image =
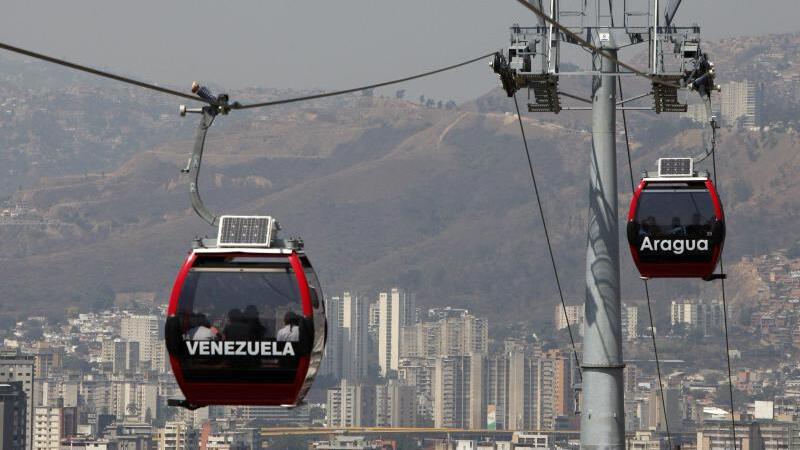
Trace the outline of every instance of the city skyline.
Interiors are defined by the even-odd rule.
[[[331,319],[330,336],[348,336],[327,347],[332,354],[357,354],[351,350],[360,346],[357,330],[360,326],[367,336],[366,377],[355,371],[337,376],[328,369],[329,385],[319,402],[293,410],[258,407],[211,407],[192,412],[165,409],[166,398],[178,394],[167,366],[143,364],[137,348],[152,342],[151,323],[163,323],[163,308],[149,305],[150,310],[82,313],[77,310],[59,332],[98,344],[83,369],[65,369],[77,347],[63,346],[76,338],[61,339],[46,319],[34,317],[19,324],[19,330],[2,341],[5,347],[19,346],[29,337],[35,344],[6,352],[0,375],[13,372],[27,374],[25,381],[0,379],[0,397],[18,402],[33,398],[29,448],[53,448],[50,443],[116,442],[132,434],[161,448],[171,439],[184,442],[187,449],[200,440],[232,443],[237,439],[253,439],[252,435],[229,434],[220,419],[240,417],[246,422],[296,425],[317,423],[329,427],[423,427],[524,432],[531,430],[575,431],[580,391],[575,391],[577,372],[568,343],[554,334],[551,341],[536,340],[534,330],[523,339],[513,336],[494,340],[489,322],[458,307],[409,308],[406,323],[398,330],[398,369],[380,377],[378,355],[380,324],[370,329],[369,310],[380,310],[381,301],[388,307],[393,291],[397,300],[415,297],[404,288],[390,288],[365,294],[356,289],[327,297],[329,311],[342,311],[341,320]],[[630,445],[645,446],[665,440],[667,422],[673,434],[687,428],[696,430],[698,449],[712,449],[725,439],[725,407],[701,394],[709,384],[699,373],[687,377],[679,372],[666,372],[665,385],[669,421],[662,419],[661,398],[651,362],[628,362],[625,377],[627,427],[634,431]],[[678,297],[670,302],[665,326],[679,339],[691,339],[696,328],[704,338],[721,327],[719,307],[716,299]],[[742,439],[757,440],[768,433],[779,441],[794,431],[787,419],[796,409],[789,403],[770,400],[744,403],[736,413],[740,420],[754,420],[760,428],[744,430]],[[764,299],[792,292],[800,261],[779,254],[752,259],[770,292]],[[737,388],[745,392],[767,379],[757,370],[737,373]],[[631,335],[632,342],[650,342],[646,326]],[[582,322],[581,312],[568,305],[574,327]],[[553,325],[558,323],[562,305],[553,303]],[[29,324],[39,324],[47,334],[31,333]],[[16,353],[27,348],[33,349],[26,357]],[[320,407],[325,416],[312,419]],[[84,415],[90,405],[96,413]],[[25,382],[31,395],[22,391]],[[342,319],[347,309],[351,319]]]

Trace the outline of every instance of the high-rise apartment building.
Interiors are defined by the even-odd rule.
[[[401,327],[410,325],[413,318],[414,304],[413,295],[408,293],[401,289],[394,288],[389,292],[380,292],[378,300],[378,312],[379,316],[378,327],[378,363],[381,375],[385,376],[391,371],[397,371],[400,354]]]
[[[194,450],[198,448],[198,437],[196,432],[184,423],[180,422],[167,422],[164,427],[159,429],[157,437],[157,446],[158,450]]]
[[[622,323],[622,335],[625,340],[636,340],[639,335],[639,323],[638,306],[629,306],[623,303],[621,315]]]
[[[365,297],[349,292],[344,292],[342,296],[332,296],[328,302],[328,340],[324,360],[323,373],[337,377],[355,380],[368,376],[369,360],[369,305]]]
[[[33,445],[34,450],[60,450],[61,446],[61,440],[73,436],[77,435],[77,423],[78,419],[76,407],[62,407],[40,406],[35,408],[34,414]]]
[[[242,406],[236,408],[236,414],[246,422],[255,421],[264,422],[274,426],[311,426],[311,407],[307,404],[303,404],[293,408],[288,408],[276,406]]]
[[[369,313],[368,311],[369,319],[368,328],[371,336],[375,336],[377,338],[378,331],[380,318],[380,312],[379,303],[380,302],[376,301],[369,304]]]
[[[341,331],[342,359],[342,377],[355,380],[364,379],[368,376],[369,362],[369,335],[368,331],[369,319],[369,304],[366,298],[350,292],[345,292],[342,297],[341,304],[342,314]]]
[[[375,426],[375,387],[351,382],[343,378],[338,388],[329,389],[327,393],[327,422],[329,427],[346,427]]]
[[[462,355],[470,353],[486,353],[488,349],[488,322],[484,319],[469,314],[467,310],[459,310],[458,314],[448,315],[432,322],[423,322],[401,328],[401,357],[431,357],[457,355]]]
[[[434,426],[438,428],[484,428],[486,413],[486,408],[483,396],[483,368],[484,354],[470,354],[457,356],[446,356],[437,358],[435,362],[432,384],[433,396],[433,416]]]
[[[696,441],[696,446],[697,450],[725,450],[734,448],[745,449],[765,449],[760,425],[758,421],[748,421],[736,420],[735,427],[736,442],[733,438],[733,432],[730,419],[717,419],[713,420],[703,420],[702,424],[697,428]],[[791,448],[790,444],[780,448]]]
[[[389,380],[388,383],[376,386],[376,394],[375,398],[376,412],[376,426],[381,427],[412,427],[416,426],[417,405],[416,397],[417,398],[415,386],[401,384],[398,380]]]
[[[158,401],[158,386],[156,382],[146,381],[129,381],[114,381],[112,384],[112,395],[111,399],[110,412],[119,418],[127,418],[146,423],[155,418],[157,413]]]
[[[22,355],[11,351],[0,353],[0,383],[7,383],[20,382],[25,395],[26,405],[26,429],[25,444],[27,449],[32,449],[33,439],[33,413],[36,400],[34,397],[34,373],[35,367],[34,360],[34,356]]]
[[[23,389],[23,384],[19,381],[13,382],[0,382],[0,449],[7,450],[23,450],[29,447],[26,441],[26,436],[28,427],[28,423],[26,419],[27,403],[27,397]]]
[[[486,353],[488,349],[488,324],[486,319],[476,317],[467,313],[460,316],[443,318],[438,322],[440,330],[439,335],[440,343],[439,356],[454,355],[461,355],[471,353]]]
[[[330,376],[337,378],[341,378],[342,356],[342,330],[343,312],[341,306],[341,296],[333,296],[325,298],[325,307],[327,323],[327,340],[322,362],[320,368],[320,375]]]
[[[671,324],[674,331],[677,327],[682,327],[689,330],[698,329],[702,330],[704,335],[708,336],[715,330],[720,329],[722,322],[722,314],[723,310],[721,301],[715,301],[705,302],[697,300],[682,300],[680,301],[672,301],[671,306]]]
[[[439,351],[441,344],[441,328],[439,322],[423,322],[401,328],[401,347],[400,352],[401,358],[432,357],[440,356]]]
[[[508,386],[507,385],[506,415],[505,419],[506,429],[517,430],[534,429],[535,422],[537,417],[538,399],[539,374],[538,365],[540,348],[533,349],[529,347],[520,345],[510,345],[506,344],[506,351],[504,357],[506,361]]]
[[[720,95],[720,103],[721,115],[724,121],[728,125],[736,125],[740,124],[745,127],[752,128],[759,126],[761,121],[763,94],[761,87],[755,82],[747,80],[729,82],[722,85]]]
[[[34,374],[37,379],[46,378],[51,375],[56,375],[61,372],[63,361],[64,349],[60,347],[54,347],[45,342],[39,342],[34,345],[33,351],[35,364],[34,365],[35,370]]]
[[[433,382],[435,363],[435,358],[431,357],[410,356],[401,358],[399,363],[398,378],[403,384],[414,387],[416,398],[417,407],[416,420],[417,426],[433,426]]]
[[[534,429],[538,415],[539,381],[539,361],[541,354],[541,346],[537,344],[529,344],[519,341],[506,341],[503,353],[489,356],[486,360],[484,372],[484,395],[487,406],[493,413],[494,428],[498,429],[519,430]]]
[[[662,403],[661,393],[658,389],[652,390],[650,394],[648,415],[649,423],[649,428],[657,431],[666,432],[668,423],[670,432],[679,433],[682,431],[682,414],[680,406],[680,390],[675,388],[664,387],[664,394],[667,401]],[[664,407],[666,407],[666,421],[664,414]]]
[[[423,357],[405,357],[401,359],[398,371],[398,377],[404,384],[414,386],[419,394],[423,394],[429,397],[432,395],[432,383],[435,364],[435,358]]]
[[[122,318],[120,336],[125,340],[139,343],[139,359],[142,366],[149,367],[155,370],[159,370],[163,365],[163,355],[162,346],[159,339],[159,320],[157,316],[153,315],[133,315]]]
[[[555,429],[556,418],[574,415],[573,402],[573,377],[575,369],[574,360],[569,353],[555,349],[544,352],[538,362],[536,382],[537,386],[536,429]]]
[[[109,339],[103,340],[101,348],[101,361],[105,366],[109,370],[114,374],[119,375],[138,370],[140,361],[140,343],[120,338]]]
[[[582,331],[584,318],[584,305],[567,305],[565,309],[560,303],[555,305],[554,315],[555,329],[560,330],[567,328],[568,324],[572,329],[573,333],[582,335]]]

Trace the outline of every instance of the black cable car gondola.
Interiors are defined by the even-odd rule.
[[[219,225],[217,239],[197,239],[176,278],[168,304],[165,338],[173,371],[185,400],[169,400],[171,405],[193,408],[217,404],[294,406],[300,403],[311,386],[319,367],[326,340],[326,321],[321,287],[299,239],[277,239],[278,223],[270,216],[216,216],[206,209],[199,195],[197,184],[206,133],[216,115],[228,112],[227,96],[213,97],[207,89],[194,86],[192,90],[212,105],[198,110],[181,109],[182,115],[188,112],[202,113],[202,117],[193,154],[185,173],[193,174],[190,190],[193,209],[211,225]]]
[[[634,262],[643,278],[675,277],[712,279],[722,250],[725,236],[725,225],[723,209],[719,196],[708,174],[698,174],[693,171],[693,160],[689,158],[661,158],[659,162],[658,177],[644,176],[637,188],[632,199],[628,217],[627,236]]]

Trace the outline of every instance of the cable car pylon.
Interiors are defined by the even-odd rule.
[[[540,25],[525,27],[514,24],[511,28],[511,43],[506,54],[497,54],[491,65],[508,96],[512,98],[519,89],[528,89],[528,112],[559,112],[563,110],[592,110],[592,144],[589,168],[589,213],[586,261],[585,314],[581,386],[575,389],[582,391],[581,418],[581,449],[603,450],[608,449],[622,450],[626,447],[621,330],[620,265],[616,145],[616,111],[652,109],[656,112],[685,112],[688,106],[679,100],[678,89],[690,87],[707,100],[715,87],[713,66],[699,48],[699,26],[681,27],[671,25],[680,2],[671,2],[664,14],[669,26],[662,26],[657,0],[642,23],[631,23],[638,14],[629,14],[623,9],[624,25],[614,25],[614,4],[624,2],[580,2],[582,10],[569,15],[582,18],[579,26],[561,24],[559,14],[559,0],[550,0],[549,13],[542,6],[542,1],[516,0],[540,18]],[[592,75],[591,107],[565,105],[560,97],[582,100],[582,96],[564,94],[558,89],[559,76],[565,73],[558,68],[561,42],[578,45],[593,54],[592,71],[574,71],[570,75]],[[617,76],[634,75],[650,79],[650,91],[616,103]],[[619,49],[647,42],[650,48],[649,68],[645,71],[619,61]],[[628,106],[628,102],[651,96],[653,107]],[[680,68],[666,67],[664,56],[670,52],[680,63]],[[713,155],[714,122],[712,117],[712,146],[709,154]],[[586,21],[593,22],[587,27],[583,26],[583,18],[594,15]]]

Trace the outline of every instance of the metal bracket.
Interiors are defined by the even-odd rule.
[[[191,411],[201,408],[203,406],[190,403],[185,399],[180,399],[171,398],[167,399],[167,406],[177,407],[181,407]]]
[[[708,281],[721,280],[727,279],[727,274],[721,273],[719,274],[715,273],[709,276],[710,277],[703,278],[704,281]]]
[[[623,369],[627,366],[624,364],[596,364],[583,362],[581,365],[581,369]]]
[[[558,87],[558,82],[559,78],[553,74],[542,74],[540,75],[518,75],[518,77],[524,79],[529,89],[533,89],[534,96],[533,101],[528,103],[528,108],[529,112],[552,112],[558,114],[562,109],[559,96]]]
[[[682,82],[682,76],[678,75],[654,75],[655,79],[652,83],[652,89],[654,100],[654,108],[656,113],[667,112],[687,112],[687,105],[679,102],[678,97],[677,88],[672,85]]]

